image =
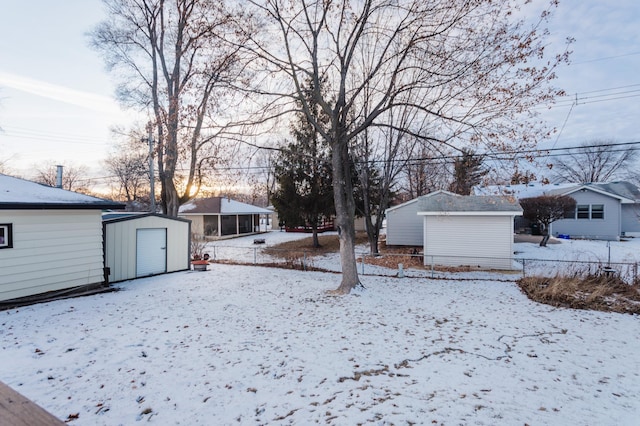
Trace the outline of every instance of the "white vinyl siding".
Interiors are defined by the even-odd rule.
[[[419,204],[418,199],[416,199],[387,210],[386,213],[387,229],[386,234],[386,245],[422,246],[423,242],[422,232],[423,228],[423,218],[418,215]]]
[[[432,261],[435,265],[457,266],[479,266],[483,268],[512,269],[513,245],[513,216],[450,215],[449,214],[424,216],[424,265],[431,265]]]
[[[188,270],[190,266],[189,252],[190,222],[158,216],[144,216],[138,218],[134,217],[123,220],[105,221],[105,264],[109,269],[109,282],[116,282],[137,278],[136,268],[137,230],[157,228],[166,229],[166,272],[172,272]]]
[[[104,277],[100,210],[0,210],[0,223],[13,223],[13,248],[0,250],[0,300],[6,300],[86,285],[102,283]]]

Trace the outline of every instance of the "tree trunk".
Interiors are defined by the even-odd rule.
[[[340,286],[332,292],[338,294],[349,294],[351,290],[360,284],[357,270],[357,266],[355,252],[355,226],[354,222],[355,208],[347,145],[338,138],[338,142],[332,145],[333,186],[336,215],[336,222],[340,246],[340,254],[342,274],[342,278]]]

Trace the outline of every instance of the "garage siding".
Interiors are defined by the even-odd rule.
[[[432,262],[438,265],[455,266],[480,266],[484,268],[512,269],[513,245],[513,216],[474,216],[438,215],[436,216],[424,216],[424,243],[425,253],[424,264],[429,266]]]
[[[117,282],[136,278],[136,237],[138,229],[166,228],[167,232],[167,241],[166,252],[167,258],[166,272],[173,272],[190,269],[189,249],[190,221],[176,220],[159,216],[145,216],[137,218],[135,217],[124,220],[109,221],[105,222],[105,266],[110,269],[109,282]]]
[[[99,284],[103,282],[103,260],[101,225],[101,212],[97,210],[9,210],[0,212],[0,223],[13,223],[13,248],[0,250],[0,300],[6,300],[86,285]]]
[[[386,215],[387,224],[386,241],[386,245],[421,246],[423,242],[422,234],[423,222],[423,218],[418,215],[419,203],[417,198],[399,206],[387,210]]]

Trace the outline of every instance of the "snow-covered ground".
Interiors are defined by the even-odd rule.
[[[160,425],[293,424],[510,424],[636,425],[640,406],[640,320],[638,316],[555,308],[529,301],[505,273],[488,280],[486,273],[471,281],[363,276],[364,289],[342,297],[327,296],[326,290],[337,287],[340,275],[214,263],[208,272],[184,272],[121,283],[119,292],[59,301],[0,312],[0,379],[59,417],[77,425],[130,425],[142,421]],[[565,241],[543,248],[529,242],[515,245],[519,257],[539,258],[609,256],[607,242]],[[611,261],[640,261],[640,238],[611,244]],[[268,245],[290,234],[275,232],[266,235]],[[225,241],[251,250],[251,239]],[[330,256],[321,262],[335,263],[337,258]]]

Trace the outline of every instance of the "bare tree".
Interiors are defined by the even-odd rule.
[[[541,196],[521,199],[520,204],[523,209],[523,217],[535,223],[539,223],[544,236],[540,243],[540,246],[545,246],[549,239],[549,225],[555,221],[563,218],[567,213],[575,211],[576,201],[572,197],[565,195],[545,195]]]
[[[62,176],[62,189],[84,193],[90,192],[91,180],[87,177],[88,171],[86,166],[70,164],[67,162],[58,164],[64,164]],[[56,187],[58,171],[57,165],[43,164],[33,166],[35,173],[34,181],[49,186]]]
[[[402,171],[402,177],[400,188],[402,192],[402,201],[407,201],[437,190],[445,189],[451,184],[451,173],[449,169],[450,157],[447,151],[440,153],[432,144],[423,142],[415,149],[413,154],[407,154],[409,160]]]
[[[109,18],[98,26],[91,35],[93,46],[102,53],[109,67],[120,72],[119,98],[126,105],[153,111],[157,147],[157,158],[163,210],[169,216],[176,216],[180,205],[197,193],[202,182],[203,168],[215,165],[217,150],[215,146],[221,127],[210,115],[221,108],[231,82],[236,81],[243,65],[238,56],[238,49],[224,40],[240,33],[230,27],[232,13],[224,1],[202,0],[184,0],[169,2],[162,0],[102,0],[107,7]],[[243,40],[235,40],[237,46]]]
[[[114,199],[125,201],[127,205],[127,209],[133,211],[142,209],[146,210],[150,203],[149,156],[146,143],[144,143],[143,134],[138,132],[131,132],[126,138],[105,160],[105,168],[110,175],[109,180],[113,186],[112,195]]]
[[[495,150],[503,148],[515,149],[513,140],[530,147],[545,133],[531,115],[536,113],[532,106],[551,101],[559,93],[547,84],[554,78],[553,68],[567,58],[562,54],[545,61],[543,25],[550,11],[545,9],[540,20],[530,25],[517,19],[520,1],[415,0],[411,1],[377,0],[335,1],[329,0],[247,0],[268,30],[261,32],[262,39],[250,38],[245,47],[260,58],[254,64],[271,76],[284,75],[288,84],[269,84],[265,78],[255,92],[270,97],[269,109],[262,108],[263,113],[282,114],[272,106],[279,102],[294,110],[296,101],[301,102],[303,111],[331,148],[336,221],[340,242],[342,281],[335,293],[346,294],[360,283],[356,267],[354,219],[355,206],[350,166],[351,151],[359,136],[372,126],[384,126],[387,112],[404,105],[418,111],[426,121],[434,123],[429,134],[414,135],[437,144],[453,144],[461,134],[468,134],[465,140],[490,146]],[[305,98],[303,82],[310,78],[318,88],[320,81],[326,81],[325,90],[315,90],[313,99],[330,119],[327,124],[314,120],[311,106]],[[365,96],[371,108],[364,110]],[[398,129],[412,135],[410,128]]]
[[[632,175],[639,154],[634,149],[624,145],[617,145],[613,140],[596,140],[591,142],[584,143],[580,147],[569,149],[566,154],[556,157],[552,169],[555,181],[579,183],[602,182],[604,183],[617,178],[626,178]]]

